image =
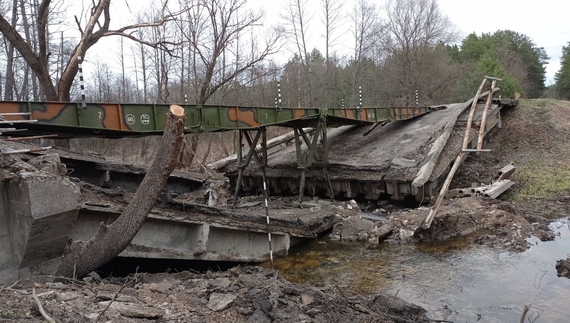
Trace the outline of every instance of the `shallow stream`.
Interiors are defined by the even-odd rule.
[[[533,236],[527,240],[533,245],[523,253],[501,252],[470,243],[471,239],[458,239],[441,243],[431,243],[394,245],[382,244],[377,249],[368,249],[358,244],[313,243],[291,250],[288,257],[276,259],[275,266],[290,281],[318,285],[337,286],[341,289],[361,293],[385,292],[428,309],[429,318],[457,322],[519,322],[525,305],[531,305],[525,322],[570,322],[570,279],[557,277],[555,266],[557,260],[566,259],[570,254],[570,231],[568,218],[550,224],[557,234],[554,242],[542,242]]]

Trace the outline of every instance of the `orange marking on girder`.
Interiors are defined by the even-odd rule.
[[[360,112],[360,120],[367,121],[368,121],[368,118],[367,109],[362,109]]]
[[[44,111],[38,109],[34,109],[32,112],[31,119],[40,120],[51,120],[57,117],[67,106],[67,104],[61,103],[44,103],[40,106],[46,110]],[[38,105],[33,106],[36,107]]]
[[[255,118],[255,114],[253,110],[248,109],[244,111],[237,107],[233,107],[228,109],[228,116],[231,121],[236,122],[238,121],[246,123],[248,126],[253,127],[257,127],[261,125]]]
[[[121,109],[120,105],[116,104],[103,104],[99,105],[105,112],[103,119],[103,126],[107,129],[119,130],[123,130],[121,126],[122,114],[120,110]]]
[[[344,109],[340,109],[340,111],[343,117],[347,119],[355,119],[355,116],[352,110]]]
[[[307,115],[307,110],[302,108],[298,108],[294,109],[294,119],[299,119],[306,115]]]
[[[1,102],[0,105],[0,113],[14,113],[25,112],[20,110],[20,106],[18,103],[12,102]],[[3,118],[6,120],[25,120],[27,116],[4,116]]]

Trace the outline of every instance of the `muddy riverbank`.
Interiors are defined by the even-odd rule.
[[[373,249],[365,243],[319,242],[291,251],[288,257],[278,259],[275,265],[286,279],[299,283],[321,286],[334,286],[364,295],[381,291],[425,308],[430,319],[457,322],[519,322],[525,305],[531,306],[526,317],[535,322],[567,322],[567,301],[570,297],[570,279],[558,276],[555,267],[557,260],[566,259],[570,245],[570,233],[568,218],[552,222],[549,226],[554,234],[554,240],[544,242],[535,236],[525,239],[530,247],[522,252],[492,248],[472,242],[477,239],[478,233],[442,241],[424,241],[416,243],[381,244]]]

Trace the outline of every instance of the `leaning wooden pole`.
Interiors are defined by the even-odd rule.
[[[184,123],[186,117],[182,107],[175,105],[171,105],[170,110],[167,114],[167,120],[162,139],[154,161],[132,199],[123,212],[114,222],[109,225],[102,224],[93,238],[83,246],[79,245],[74,246],[69,254],[65,255],[56,273],[57,276],[81,277],[106,263],[114,258],[128,246],[139,230],[147,216],[155,204],[169,177],[176,165],[176,160],[180,150],[184,135],[185,128]]]
[[[491,104],[496,85],[497,80],[493,79],[490,92],[487,98],[485,106],[483,112],[479,131],[476,156],[480,155],[483,143],[483,139],[485,134],[486,128],[486,122],[487,118],[488,110]]]
[[[452,180],[460,165],[465,157],[466,153],[464,150],[468,147],[470,139],[471,128],[477,104],[478,99],[487,80],[487,78],[484,78],[473,100],[472,105],[470,109],[469,117],[467,123],[462,148],[455,161],[440,191],[437,199],[430,211],[424,222],[422,226],[424,229],[428,229],[430,227],[433,220],[439,209],[448,190]],[[492,91],[491,93],[488,95],[492,95]]]

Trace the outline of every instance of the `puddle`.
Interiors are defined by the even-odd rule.
[[[367,249],[362,245],[319,244],[315,243],[290,251],[290,256],[276,259],[275,266],[290,281],[320,285],[334,286],[360,293],[382,292],[397,296],[409,302],[420,305],[426,309],[430,318],[462,322],[519,322],[524,305],[532,305],[526,317],[528,322],[567,322],[570,311],[567,307],[570,296],[570,279],[557,277],[555,268],[556,260],[568,258],[570,251],[570,238],[569,219],[564,219],[551,224],[558,236],[551,242],[540,242],[535,236],[527,240],[534,245],[524,253],[497,252],[482,246],[472,245],[469,238],[440,243],[394,245],[382,244],[378,249]]]

